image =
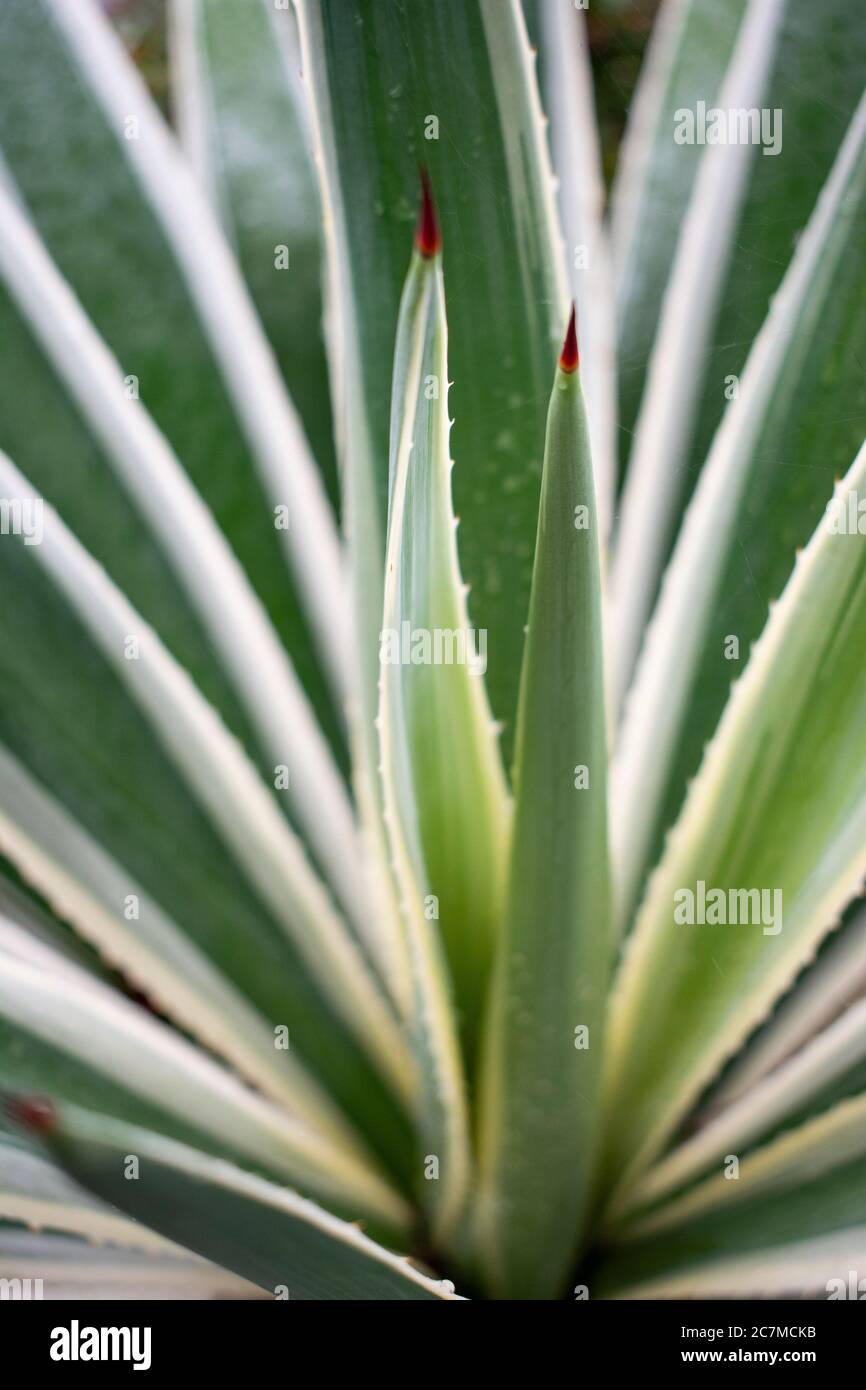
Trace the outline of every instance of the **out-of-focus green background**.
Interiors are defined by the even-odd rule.
[[[586,14],[595,76],[598,113],[606,178],[610,181],[629,104],[634,88],[643,51],[659,0],[590,0]],[[168,113],[169,100],[166,52],[166,0],[102,0],[103,6],[112,17],[161,106]],[[411,3],[424,3],[428,0],[411,0]]]

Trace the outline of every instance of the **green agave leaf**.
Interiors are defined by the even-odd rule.
[[[345,796],[321,755],[315,724],[288,682],[284,655],[263,621],[243,574],[146,411],[122,393],[122,376],[12,199],[2,194],[5,264],[30,329],[5,300],[12,331],[0,389],[10,391],[3,421],[22,425],[22,445],[38,480],[74,514],[102,559],[109,539],[111,568],[169,632],[170,645],[222,708],[234,711],[229,724],[255,744],[181,594],[111,475],[115,468],[145,508],[183,582],[191,587],[211,632],[265,726],[270,709],[272,741],[295,775],[295,793],[316,822],[359,925],[368,920],[362,880],[343,830],[354,837]],[[139,725],[131,730],[125,700],[103,666],[81,651],[81,637],[63,604],[21,570],[17,543],[9,542],[0,559],[9,591],[28,585],[15,607],[3,605],[4,742],[43,785],[56,787],[68,810],[130,873],[130,892],[140,882],[241,989],[249,991],[275,1025],[291,1025],[292,1046],[308,1051],[339,1100],[378,1118],[373,1130],[406,1155],[406,1131],[352,1043],[269,924],[225,865],[224,849],[196,821],[187,796]],[[95,479],[96,444],[73,410],[82,409],[103,438],[112,466]],[[281,741],[288,728],[311,756],[304,779]],[[69,390],[66,394],[41,356],[40,340]],[[62,474],[46,477],[46,465],[63,457]],[[184,863],[173,865],[174,848],[184,842]],[[100,505],[90,505],[95,481]],[[125,778],[137,789],[131,800]]]
[[[866,268],[866,100],[860,106],[825,187],[749,357],[737,398],[730,402],[685,519],[646,639],[611,768],[612,840],[619,926],[627,926],[649,865],[681,803],[687,781],[720,714],[731,677],[734,638],[743,656],[765,620],[768,601],[782,589],[796,547],[819,521],[834,478],[842,473],[866,432],[866,393],[858,361],[866,349],[866,313],[859,290]]]
[[[8,859],[0,855],[0,914],[15,925],[23,928],[39,941],[53,947],[55,952],[79,965],[100,978],[107,978],[109,972],[100,963],[95,951],[77,937],[71,929],[51,915],[42,901],[36,897],[32,885],[27,885]]]
[[[264,1293],[233,1274],[198,1258],[174,1256],[168,1258],[109,1248],[93,1248],[76,1239],[62,1236],[31,1235],[0,1228],[0,1278],[41,1280],[43,1297],[55,1300],[129,1300],[137,1302],[149,1300],[197,1300],[265,1298]]]
[[[407,1098],[412,1084],[410,1064],[395,1017],[291,831],[246,756],[157,637],[49,507],[45,504],[39,545],[21,545],[49,575],[154,726],[161,741],[260,896],[290,936],[315,979],[366,1046],[396,1090]],[[0,482],[6,498],[21,504],[23,516],[40,501],[9,460],[0,454]]]
[[[45,1157],[17,1136],[6,1135],[0,1128],[0,1221],[19,1223],[32,1230],[62,1232],[79,1236],[96,1244],[104,1243],[135,1250],[166,1254],[176,1250],[171,1244],[145,1227],[129,1220],[83,1191]]]
[[[687,1261],[671,1272],[637,1274],[616,1264],[612,1269],[602,1268],[601,1281],[592,1286],[603,1296],[638,1299],[708,1300],[781,1299],[835,1299],[857,1297],[859,1292],[855,1275],[853,1291],[850,1271],[862,1269],[866,1248],[866,1226],[858,1226],[808,1240],[796,1241],[752,1252],[714,1259]]]
[[[117,993],[68,963],[47,970],[45,960],[0,948],[0,1075],[3,1091],[40,1090],[47,1094],[107,1107],[114,1113],[146,1123],[266,1169],[355,1212],[370,1215],[400,1228],[407,1220],[406,1205],[374,1168],[346,1128],[335,1138],[333,1117],[322,1134],[290,1117],[248,1089],[191,1044]]]
[[[146,918],[150,902],[179,927],[195,949],[262,1015],[272,1036],[287,1029],[292,1054],[319,1078],[329,1093],[370,1134],[388,1162],[405,1172],[413,1150],[407,1123],[324,992],[310,976],[284,928],[259,901],[142,710],[54,584],[32,557],[35,548],[10,535],[0,540],[0,589],[16,601],[0,605],[0,745],[43,794],[59,807],[91,844],[96,844],[129,876],[125,891],[110,907],[120,916],[128,909],[127,896],[141,890]],[[37,800],[34,821],[24,830],[33,847],[57,865],[58,843],[47,846],[40,837],[49,830]],[[16,798],[23,795],[20,785],[8,782],[0,798],[5,826],[16,825]],[[74,845],[71,866],[76,882],[85,865],[76,862]]]
[[[608,1179],[627,1170],[632,1181],[672,1135],[679,1120],[813,955],[818,942],[861,886],[866,869],[866,726],[858,624],[866,619],[866,544],[858,531],[837,534],[843,509],[856,504],[866,485],[866,447],[836,490],[827,514],[804,551],[729,702],[647,894],[623,956],[613,995],[607,1057]],[[757,889],[758,901],[730,896]],[[724,910],[710,906],[714,889]]]
[[[277,1049],[275,1033],[260,1014],[119,864],[101,849],[42,787],[0,745],[0,806],[14,807],[14,818],[0,808],[0,844],[29,882],[45,894],[59,916],[66,920],[163,1013],[231,1064],[253,1085],[313,1123],[321,1123],[326,1110],[321,1092],[286,1048]],[[47,938],[54,950],[44,949],[45,932],[37,921],[41,939],[35,939],[32,911],[23,919],[28,933],[16,932],[7,949],[29,945],[29,956],[55,958],[57,948],[70,955],[66,941]],[[6,893],[0,890],[0,910]]]
[[[9,0],[1,17],[0,143],[5,165],[50,252],[104,340],[135,382],[150,414],[189,473],[263,601],[315,705],[327,718],[328,696],[313,643],[321,643],[323,660],[341,694],[345,686],[346,641],[342,568],[337,534],[315,464],[242,280],[214,218],[137,73],[93,0],[71,6],[56,0]],[[104,496],[97,461],[63,433],[54,408],[42,418],[35,395],[49,389],[9,352],[3,375],[4,441],[118,581],[157,626],[173,632],[171,602],[127,539],[111,487]],[[87,214],[71,226],[67,208],[80,199],[83,180],[93,201]],[[334,719],[328,724],[336,746],[341,739]],[[290,529],[276,529],[275,518],[286,515]],[[285,582],[287,557],[296,585]]]
[[[709,146],[701,160],[685,213],[661,308],[625,482],[611,574],[614,645],[614,703],[618,710],[629,684],[679,512],[685,474],[683,466],[691,436],[701,381],[700,368],[712,339],[715,318],[732,255],[734,239],[751,169],[759,155],[753,143],[739,141]],[[752,0],[747,9],[719,95],[718,106],[723,112],[759,110],[765,106],[770,74],[778,42],[785,0]],[[668,137],[680,151],[672,129]]]
[[[558,183],[558,200],[565,239],[571,291],[577,306],[583,355],[582,384],[585,396],[599,516],[600,540],[604,548],[610,532],[617,481],[617,388],[614,299],[610,248],[604,220],[605,195],[585,13],[570,0],[524,0],[523,6],[530,34],[539,44],[539,78],[544,106],[550,121],[551,150]]]
[[[424,739],[429,736],[431,681],[407,682],[400,666],[383,661],[378,722],[383,812],[412,985],[411,1031],[421,1080],[416,1119],[424,1146],[440,1167],[428,1196],[437,1239],[446,1241],[464,1204],[470,1171],[469,1132],[466,1080],[442,937],[430,910],[433,869],[428,870],[422,838],[421,809],[415,802]],[[383,613],[382,647],[391,632],[402,640],[401,624],[413,598],[435,607],[433,563],[440,561],[443,523],[453,531],[448,498],[443,500],[438,472],[445,463],[445,486],[449,488],[445,404],[436,401],[418,417],[424,360],[439,369],[435,379],[444,389],[447,382],[441,273],[431,272],[416,252],[410,272],[395,359],[393,477]],[[470,941],[461,948],[464,987],[480,988],[478,961],[489,951],[490,917],[483,913],[481,951]],[[449,806],[439,800],[442,769],[436,768],[436,798],[427,803],[427,833],[433,815],[433,864],[447,842],[435,833]],[[449,615],[455,611],[454,591],[437,576]],[[467,686],[457,695],[464,719],[471,689]],[[420,554],[416,587],[412,570],[415,544]],[[434,529],[433,546],[425,547],[427,525]],[[432,733],[449,733],[436,719]],[[453,551],[445,555],[450,567],[457,563]],[[445,908],[447,918],[453,910],[453,899]],[[455,933],[452,950],[462,945]],[[456,933],[461,923],[448,920]],[[489,852],[486,836],[481,846]]]
[[[854,1005],[808,1043],[800,1052],[755,1084],[745,1095],[717,1112],[715,1104],[698,1132],[676,1146],[629,1194],[626,1205],[629,1210],[652,1204],[692,1183],[731,1154],[743,1155],[758,1142],[816,1109],[827,1109],[830,1099],[861,1090],[866,1072],[866,1001]]]
[[[731,1067],[712,1094],[712,1106],[721,1106],[740,1096],[800,1049],[866,994],[866,910],[859,904],[782,1002],[772,1017]]]
[[[708,149],[702,159],[666,292],[639,420],[618,548],[616,627],[628,650],[619,654],[619,691],[623,690],[682,510],[698,477],[727,401],[736,390],[746,357],[838,151],[861,94],[866,41],[848,0],[833,0],[818,13],[808,0],[786,0],[775,42],[775,56],[766,92],[758,104],[771,113],[775,154],[754,156],[746,192],[730,240],[725,234],[723,217],[713,210],[714,190],[722,185],[714,168],[730,151]],[[721,630],[743,632],[745,614],[753,637],[762,623],[762,595],[782,584],[797,544],[805,540],[821,505],[805,484],[793,489],[786,485],[765,512],[753,498],[753,524],[732,556],[728,604],[740,621]],[[712,717],[696,708],[681,774],[668,809],[668,824],[679,808],[685,779],[698,763],[701,748],[721,710],[726,682],[716,662],[707,676]],[[725,86],[731,84],[742,55],[748,67],[756,50],[748,41],[750,28],[774,23],[774,6],[758,2],[750,5]],[[847,458],[863,432],[845,435],[845,422],[828,411],[833,444]],[[718,104],[732,109],[735,102],[722,92]],[[815,469],[804,457],[788,466]],[[719,306],[709,315],[707,301],[714,293]],[[797,438],[798,421],[788,423],[791,439]],[[676,146],[679,157],[694,147]]]
[[[173,1133],[206,1148],[209,1141],[218,1145],[223,1141],[202,1137],[202,1128],[160,1107],[160,1099],[148,1099],[140,1090],[126,1088],[123,1078],[106,1071],[106,1065],[91,1065],[88,1058],[47,1033],[47,1024],[38,1031],[19,1021],[23,1016],[19,1007],[12,1019],[11,1008],[0,1011],[0,1074],[4,1091],[46,1094],[50,1088],[56,1096],[90,1107],[101,1106],[106,1112]],[[3,952],[4,979],[31,982],[34,969],[44,967],[32,961]],[[73,1010],[80,1019],[82,1036],[87,1032],[83,1010],[87,1007],[88,999],[81,1003],[79,991],[73,995]],[[126,1008],[132,1007],[129,1001],[113,990],[112,998]],[[11,960],[15,969],[8,973],[5,968]],[[48,986],[53,998],[57,988]],[[65,984],[69,977],[60,976]]]
[[[703,151],[699,145],[677,145],[673,138],[676,111],[694,108],[699,99],[714,107],[732,55],[747,0],[730,0],[721,6],[713,0],[663,0],[655,21],[619,156],[611,197],[611,237],[616,296],[617,343],[619,360],[619,414],[622,467],[626,466],[646,377],[647,365],[680,232]]]
[[[501,908],[509,810],[508,795],[484,683],[488,636],[470,628],[457,552],[449,451],[447,328],[441,256],[414,252],[400,309],[392,393],[391,484],[383,622],[380,642],[381,678],[380,735],[385,783],[384,799],[398,882],[408,910],[420,914],[418,932],[441,934],[453,984],[458,1019],[471,1073]]]
[[[397,0],[302,0],[298,6],[304,74],[311,100],[329,229],[329,256],[336,318],[334,348],[342,369],[338,389],[339,433],[345,444],[346,518],[350,536],[364,687],[362,713],[368,727],[375,716],[387,504],[388,410],[394,332],[405,272],[405,245],[414,214],[418,162],[426,162],[439,195],[444,242],[448,250],[450,365],[455,380],[453,453],[462,463],[455,480],[463,573],[472,586],[471,618],[489,633],[489,691],[494,714],[506,721],[505,742],[510,747],[538,502],[540,451],[549,378],[566,299],[549,166],[523,19],[517,0],[484,0],[475,6],[456,0],[408,9]]]
[[[276,9],[270,0],[170,0],[169,30],[173,107],[180,141],[235,251],[256,308],[302,420],[334,506],[337,502],[337,482],[327,366],[322,331],[322,216],[300,86],[297,29],[292,9]]]
[[[819,8],[805,0],[786,0],[765,107],[783,112],[783,143],[777,156],[756,158],[737,230],[708,355],[689,364],[689,377],[697,372],[701,381],[695,427],[684,463],[683,501],[701,467],[726,400],[727,376],[739,373],[790,257],[795,240],[808,218],[860,96],[866,53],[856,0],[830,0]],[[722,7],[710,0],[664,0],[653,31],[620,155],[612,196],[612,238],[617,287],[617,339],[620,355],[620,437],[624,452],[630,451],[652,348],[674,259],[680,251],[680,233],[705,149],[700,145],[677,145],[673,135],[678,111],[719,106],[721,88],[746,8],[744,0],[729,0]]]
[[[247,578],[217,524],[140,401],[129,399],[123,369],[111,356],[55,268],[10,190],[0,190],[0,268],[13,298],[49,362],[58,375],[120,481],[149,526],[248,711],[270,763],[269,778],[286,768],[284,798],[364,931],[367,914],[358,911],[359,847],[346,791],[312,711],[285,652]]]
[[[725,1259],[735,1261],[764,1258],[769,1250],[784,1264],[789,1245],[792,1258],[798,1259],[806,1242],[814,1243],[816,1253],[833,1250],[832,1236],[839,1241],[859,1229],[861,1251],[866,1213],[866,1096],[841,1104],[818,1119],[779,1138],[766,1147],[739,1159],[735,1148],[726,1157],[728,1174],[735,1158],[739,1165],[736,1180],[722,1172],[640,1221],[627,1232],[628,1241],[609,1256],[599,1271],[600,1288],[592,1291],[604,1293],[619,1284],[636,1285],[631,1296],[654,1296],[653,1282],[659,1280],[666,1296],[675,1296],[669,1289],[694,1273],[700,1282],[703,1267]],[[847,1284],[849,1264],[842,1264],[823,1276],[824,1281],[839,1277]],[[799,1279],[781,1288],[810,1287]],[[766,1293],[780,1287],[778,1274]],[[709,1296],[699,1282],[696,1296]]]
[[[515,770],[516,806],[504,925],[493,985],[481,1099],[480,1139],[482,1178],[480,1226],[489,1279],[497,1292],[514,1297],[552,1297],[559,1293],[575,1251],[585,1213],[594,1140],[609,951],[609,889],[607,855],[606,752],[597,514],[582,394],[576,366],[576,341],[569,337],[555,379],[548,420],[536,554],[519,710]]]
[[[739,223],[730,269],[722,295],[701,396],[695,415],[696,427],[686,465],[687,479],[696,481],[727,403],[724,389],[731,374],[741,376],[748,354],[839,151],[862,95],[866,48],[866,32],[849,0],[830,0],[819,8],[805,0],[786,0],[777,53],[765,104],[783,113],[781,152],[756,159]],[[824,436],[843,453],[840,468],[845,466],[845,442],[835,445],[837,425],[829,412]],[[777,558],[780,583],[784,578],[790,554]],[[788,514],[775,506],[772,513],[776,529]],[[748,572],[740,552],[739,584],[742,589]],[[857,432],[846,441],[848,454],[859,445]],[[793,543],[806,539],[808,522]]]
[[[170,1139],[63,1105],[47,1138],[50,1150],[82,1184],[162,1232],[280,1297],[295,1299],[405,1300],[454,1299],[453,1287],[425,1276],[410,1263],[369,1239],[355,1226],[349,1225],[292,1192]],[[133,1154],[139,1159],[139,1181],[125,1181],[123,1156]]]

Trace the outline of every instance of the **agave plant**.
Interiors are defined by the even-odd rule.
[[[0,1278],[39,1278],[53,1295],[347,1299],[831,1296],[866,1269],[866,918],[855,904],[866,877],[866,388],[866,101],[866,35],[855,0],[664,0],[605,204],[584,9],[568,0],[296,0],[169,0],[173,134],[95,0],[6,0],[0,12],[0,575],[0,1090]]]

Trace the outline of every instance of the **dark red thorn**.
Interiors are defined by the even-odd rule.
[[[573,373],[579,366],[579,355],[576,328],[576,314],[574,302],[572,304],[571,311],[565,339],[559,360],[559,368],[566,373]]]
[[[39,1097],[6,1097],[3,1101],[3,1110],[13,1122],[33,1132],[40,1134],[47,1134],[55,1127],[56,1113],[54,1106],[49,1100]]]
[[[440,251],[442,245],[439,225],[429,177],[426,167],[422,165],[419,170],[421,183],[421,202],[415,236],[415,245],[422,257],[430,259]]]

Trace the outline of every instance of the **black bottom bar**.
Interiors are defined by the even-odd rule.
[[[278,1373],[307,1382],[319,1367],[332,1375],[336,1366],[388,1381],[418,1376],[431,1385],[439,1364],[450,1375],[465,1355],[467,1331],[479,1338],[472,1363],[482,1356],[493,1368],[503,1354],[513,1357],[516,1339],[540,1371],[559,1353],[576,1377],[596,1367],[659,1372],[759,1366],[770,1372],[796,1365],[827,1373],[856,1363],[866,1328],[862,1309],[829,1302],[572,1303],[507,1305],[428,1306],[420,1314],[388,1303],[377,1313],[369,1304],[268,1302],[233,1303],[25,1302],[0,1301],[0,1344],[29,1372],[61,1377],[140,1372],[157,1380],[184,1370],[244,1376],[242,1390],[249,1390]],[[407,1333],[414,1350],[407,1360]]]

